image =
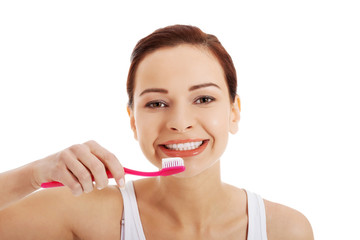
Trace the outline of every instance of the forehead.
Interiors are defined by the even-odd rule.
[[[137,69],[135,80],[135,92],[139,91],[144,88],[151,87],[162,87],[167,84],[174,85],[181,83],[187,86],[194,84],[199,84],[207,82],[213,82],[226,88],[226,84],[223,70],[217,59],[206,48],[185,44],[184,44],[173,47],[168,47],[157,50],[147,55],[140,63]]]

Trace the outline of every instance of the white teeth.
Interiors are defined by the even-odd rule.
[[[168,149],[180,151],[192,150],[198,148],[203,142],[204,141],[199,141],[197,142],[190,142],[179,144],[171,144],[165,145]]]

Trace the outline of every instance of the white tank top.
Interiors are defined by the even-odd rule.
[[[137,202],[132,181],[127,182],[124,190],[120,189],[122,194],[124,207],[121,225],[121,240],[146,240],[143,230],[138,209]],[[263,199],[258,195],[248,191],[246,191],[248,200],[248,229],[247,240],[267,240],[266,225],[266,219],[264,203]]]

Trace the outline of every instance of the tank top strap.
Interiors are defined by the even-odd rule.
[[[247,195],[248,209],[248,235],[247,240],[267,240],[266,221],[266,216],[264,202],[262,198],[258,195],[249,191],[246,191]]]
[[[126,184],[125,189],[120,189],[123,199],[123,206],[124,204],[121,226],[121,240],[145,240],[145,236],[143,230],[139,213],[136,197],[132,181],[128,181]]]

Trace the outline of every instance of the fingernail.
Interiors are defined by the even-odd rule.
[[[124,178],[121,178],[118,182],[119,186],[121,189],[125,189],[125,182]]]

